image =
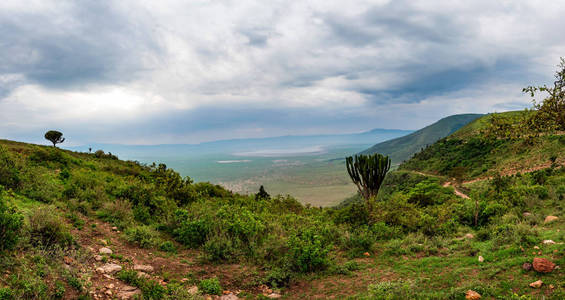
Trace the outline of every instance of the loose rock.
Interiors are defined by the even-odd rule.
[[[478,293],[472,290],[468,290],[465,295],[465,299],[470,300],[477,300],[481,298],[481,295]]]
[[[483,261],[484,263],[484,258],[481,256],[479,256],[478,259],[478,261],[482,263]]]
[[[544,239],[543,244],[549,245],[556,244],[553,240],[545,240]]]
[[[154,270],[153,266],[148,265],[144,265],[139,264],[135,265],[134,266],[134,270],[143,272],[150,273],[154,271]]]
[[[529,284],[530,287],[535,288],[540,288],[543,284],[544,283],[540,280],[533,282]]]
[[[559,218],[556,216],[547,216],[544,221],[544,223],[550,223],[554,221],[557,221]]]
[[[120,265],[114,264],[107,264],[105,265],[100,267],[95,270],[99,273],[102,273],[111,274],[122,270],[122,268]]]
[[[522,265],[522,269],[526,271],[530,271],[532,268],[532,264],[528,262],[527,262]]]
[[[534,258],[533,263],[533,267],[535,271],[542,273],[548,273],[554,270],[555,264],[548,260],[544,258]]]
[[[121,290],[117,295],[119,299],[130,299],[137,295],[141,295],[141,290],[138,289],[134,287],[128,286],[126,286],[121,289]]]
[[[466,233],[464,237],[468,239],[473,239],[474,237],[474,235],[470,233]]]
[[[276,293],[271,293],[265,296],[271,299],[277,299],[283,297],[280,294]]]
[[[102,247],[104,248],[100,248],[99,251],[100,254],[111,254],[113,253],[111,249],[106,247]]]
[[[523,215],[523,217],[528,217],[532,215],[532,214],[528,212],[524,212]]]
[[[188,289],[188,292],[193,295],[196,295],[199,291],[198,287],[196,286],[192,286],[192,287]]]
[[[240,299],[237,296],[232,293],[227,294],[223,295],[218,299],[223,300],[235,300]]]
[[[95,255],[94,258],[96,261],[102,261],[103,257],[100,255]]]

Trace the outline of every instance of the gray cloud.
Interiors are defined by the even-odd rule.
[[[559,56],[565,55],[565,40],[555,37],[555,29],[565,27],[564,8],[557,3],[538,4],[530,0],[519,4],[485,1],[462,2],[428,1],[297,1],[293,2],[235,1],[198,2],[174,1],[155,2],[45,1],[27,3],[5,0],[0,5],[0,116],[0,133],[15,139],[29,139],[48,127],[64,128],[84,141],[158,142],[211,140],[217,138],[366,130],[376,127],[414,129],[451,113],[478,112],[526,107],[530,101],[519,92],[522,86],[549,81]],[[31,120],[25,124],[17,121],[22,119]]]
[[[23,74],[29,82],[52,88],[67,89],[82,85],[106,83],[116,83],[133,80],[137,73],[151,67],[144,60],[144,56],[158,57],[160,53],[159,46],[144,24],[133,23],[125,14],[110,6],[109,2],[97,1],[83,1],[79,2],[66,2],[66,5],[59,5],[49,12],[42,11],[20,12],[0,11],[0,33],[2,40],[0,47],[0,72],[5,73]]]

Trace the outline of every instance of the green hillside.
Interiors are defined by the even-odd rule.
[[[400,166],[401,169],[412,170],[439,175],[452,177],[463,180],[468,180],[480,177],[490,177],[500,174],[513,174],[519,172],[547,168],[553,163],[565,163],[564,149],[565,145],[565,135],[557,133],[548,133],[532,135],[522,138],[501,138],[485,136],[494,116],[508,124],[519,124],[520,120],[524,120],[532,113],[527,111],[516,111],[497,114],[490,114],[477,119],[453,134],[428,147]],[[511,131],[518,132],[519,128],[512,128]]]
[[[438,140],[447,136],[453,133],[470,122],[478,118],[483,115],[477,114],[461,114],[447,117],[440,120],[433,124],[405,136],[387,141],[377,144],[362,152],[362,154],[367,154],[380,153],[388,156],[392,159],[393,164],[397,164],[408,159],[423,148],[434,143]]]

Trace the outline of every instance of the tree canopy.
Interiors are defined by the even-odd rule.
[[[54,147],[56,147],[56,144],[59,144],[64,142],[65,140],[65,138],[63,138],[63,134],[61,132],[53,130],[49,130],[51,131],[46,132],[44,137],[51,142],[52,142]]]

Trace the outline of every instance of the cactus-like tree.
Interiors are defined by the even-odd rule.
[[[46,131],[44,138],[52,142],[54,147],[56,147],[56,144],[63,143],[65,140],[66,139],[62,137],[63,135],[62,133],[58,131],[51,130],[47,132]]]
[[[372,200],[376,197],[384,179],[387,173],[390,169],[391,161],[389,157],[377,153],[372,155],[358,155],[347,157],[346,162],[347,170],[352,180],[365,200],[367,205],[367,208],[371,213],[372,209]]]

